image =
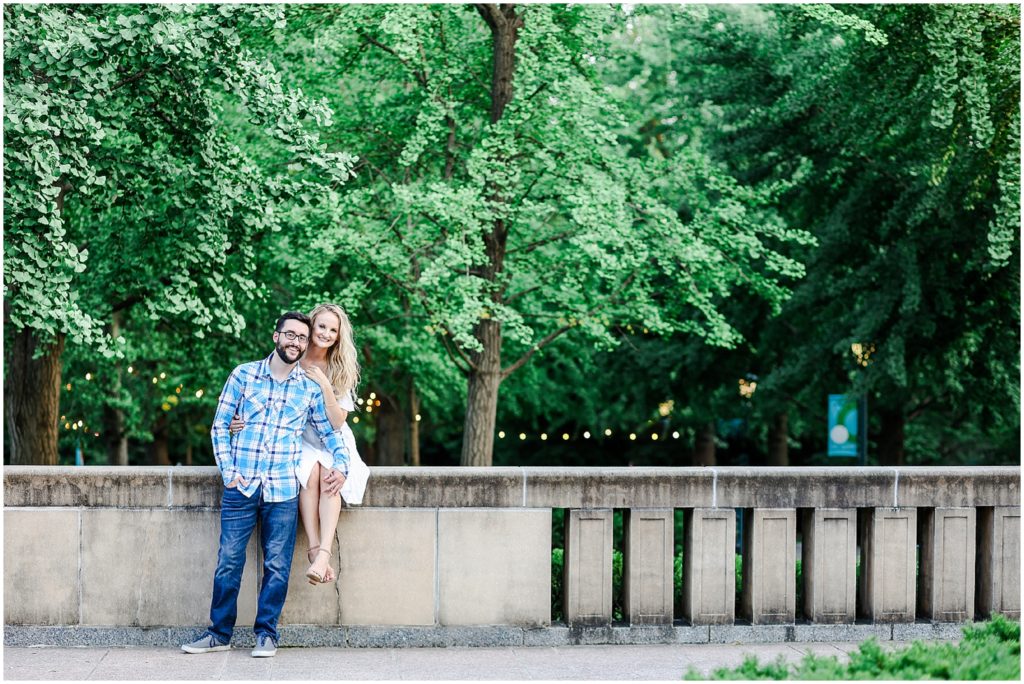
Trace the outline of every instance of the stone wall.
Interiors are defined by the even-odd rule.
[[[417,645],[511,641],[519,643],[748,640],[826,637],[843,629],[896,638],[917,623],[953,624],[997,613],[1020,619],[1020,468],[1007,467],[963,468],[432,468],[375,467],[362,506],[342,510],[332,561],[340,577],[332,586],[310,586],[304,578],[306,540],[300,528],[282,634],[312,633],[351,645],[393,644],[395,639]],[[48,634],[112,634],[111,630],[135,630],[129,639],[172,639],[206,625],[217,549],[221,484],[215,467],[5,467],[4,472],[4,641],[46,643]],[[563,510],[566,522],[564,626],[551,626],[551,518]],[[612,626],[612,517],[615,509],[625,510],[625,624]],[[252,623],[260,577],[259,549],[253,537],[239,601],[239,627]],[[738,520],[743,520],[743,591],[736,602],[734,552]],[[683,544],[683,595],[675,598],[672,572],[675,543]],[[796,606],[795,559],[803,562],[803,601]],[[684,539],[674,540],[673,519],[675,510],[683,509]]]

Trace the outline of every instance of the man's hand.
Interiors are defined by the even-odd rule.
[[[237,434],[239,432],[244,428],[245,424],[244,420],[236,413],[232,419],[229,425],[229,431],[231,435]]]
[[[243,487],[247,485],[247,481],[240,475],[237,475],[225,488],[232,489],[236,488],[240,486]]]
[[[324,482],[327,486],[324,492],[331,496],[337,495],[344,484],[346,477],[339,469],[331,469],[324,478]]]

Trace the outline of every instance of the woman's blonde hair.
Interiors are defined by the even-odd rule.
[[[334,344],[327,350],[326,355],[328,368],[327,375],[337,394],[342,397],[348,394],[355,399],[355,391],[360,379],[360,370],[357,358],[352,327],[348,316],[340,306],[330,303],[325,303],[315,307],[308,315],[311,322],[311,335],[316,333],[313,329],[318,315],[327,312],[335,314],[339,321],[338,337]]]

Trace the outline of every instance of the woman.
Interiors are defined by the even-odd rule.
[[[331,549],[341,509],[341,496],[350,504],[360,504],[369,471],[358,455],[353,433],[346,421],[348,413],[354,409],[353,396],[359,380],[359,370],[351,325],[347,315],[338,305],[328,303],[317,306],[309,315],[312,325],[310,341],[306,351],[299,363],[310,379],[318,383],[322,389],[328,418],[335,429],[340,429],[350,457],[348,476],[339,494],[328,495],[326,479],[332,468],[332,454],[326,451],[312,426],[307,425],[303,435],[302,452],[296,474],[302,487],[299,496],[300,515],[310,545],[306,553],[311,566],[305,573],[311,584],[332,582],[337,577],[330,565]],[[231,432],[235,433],[244,427],[244,423],[237,415],[231,423]]]

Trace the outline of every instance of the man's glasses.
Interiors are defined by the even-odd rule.
[[[297,335],[296,333],[289,331],[279,331],[279,334],[284,336],[285,339],[290,342],[295,340],[301,344],[306,344],[309,338],[305,335]]]

